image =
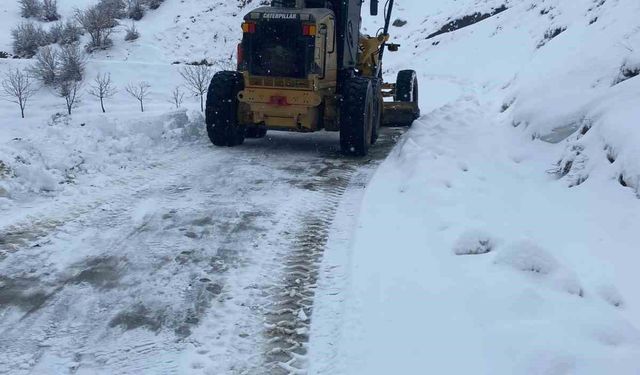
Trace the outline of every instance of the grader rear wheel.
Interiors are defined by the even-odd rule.
[[[231,147],[239,145],[244,142],[245,134],[244,126],[238,123],[238,101],[237,96],[244,86],[243,74],[232,71],[218,72],[213,78],[208,90],[206,106],[206,127],[208,135],[212,143],[217,146],[226,146]]]
[[[374,97],[374,116],[372,128],[371,144],[374,145],[377,141],[379,137],[379,129],[382,123],[384,101],[382,91],[382,86],[383,84],[382,79],[377,78],[372,80],[372,86]]]

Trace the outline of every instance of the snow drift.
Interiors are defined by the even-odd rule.
[[[5,128],[0,155],[2,161],[2,177],[0,181],[0,201],[9,207],[9,199],[24,200],[37,195],[45,195],[63,191],[67,187],[72,187],[81,179],[80,184],[90,181],[94,184],[123,169],[140,168],[152,168],[147,156],[165,152],[192,142],[202,142],[204,138],[203,119],[200,113],[183,110],[163,115],[153,115],[125,121],[117,118],[106,116],[84,117],[80,120],[61,115],[55,115],[45,124],[31,123],[27,134],[21,126]]]

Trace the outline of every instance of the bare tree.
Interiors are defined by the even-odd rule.
[[[94,80],[94,84],[90,86],[89,90],[87,91],[90,95],[95,97],[99,99],[101,107],[103,113],[107,113],[104,106],[104,99],[110,98],[114,96],[117,91],[115,87],[112,82],[110,74],[98,74]]]
[[[185,93],[181,90],[179,86],[177,86],[172,92],[172,94],[170,102],[175,105],[176,109],[179,109],[182,105],[184,98]]]
[[[60,83],[57,93],[57,95],[65,100],[67,111],[70,116],[72,114],[72,110],[78,102],[80,90],[82,85],[79,81],[72,80],[70,81],[65,81]]]
[[[6,100],[19,105],[21,112],[21,117],[25,119],[25,109],[28,102],[37,91],[37,89],[28,75],[18,69],[7,72],[5,78],[2,82],[2,96]]]
[[[139,101],[141,110],[141,112],[144,112],[144,101],[149,94],[150,84],[144,81],[137,84],[130,83],[125,89],[129,94]]]
[[[179,71],[180,74],[184,80],[187,88],[195,95],[200,97],[201,111],[204,111],[204,96],[207,91],[208,87],[213,75],[213,71],[210,66],[204,64],[199,65],[192,65],[184,68]]]
[[[216,71],[222,71],[235,70],[237,67],[236,62],[234,58],[233,54],[227,58],[214,60],[211,64],[212,68]]]
[[[35,64],[28,69],[30,74],[40,80],[45,85],[53,85],[57,83],[60,71],[60,61],[58,51],[50,46],[46,46],[39,49],[35,57]]]
[[[96,5],[84,10],[76,10],[75,17],[78,22],[91,37],[91,41],[88,46],[88,50],[103,49],[110,47],[112,43],[110,36],[113,31],[113,27],[117,24],[112,12],[107,8]]]

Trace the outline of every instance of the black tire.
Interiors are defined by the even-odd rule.
[[[394,97],[394,101],[403,102],[418,102],[418,96],[419,92],[418,87],[417,73],[413,70],[403,70],[398,73],[396,83],[396,92]]]
[[[394,97],[394,101],[399,102],[410,102],[414,104],[413,113],[413,119],[409,122],[398,124],[401,126],[411,126],[414,120],[420,118],[419,99],[419,88],[417,74],[414,70],[403,70],[398,73],[396,83],[396,92]]]
[[[379,137],[380,129],[382,122],[383,111],[384,101],[382,93],[382,79],[372,79],[372,87],[374,95],[374,117],[373,121],[371,141],[371,145],[374,145],[377,141]]]
[[[247,126],[245,134],[246,138],[263,138],[266,136],[267,132],[267,128],[264,126]]]
[[[217,146],[226,146],[231,147],[239,145],[244,142],[245,134],[245,127],[238,123],[238,100],[237,95],[244,87],[244,83],[242,74],[232,71],[217,72],[212,79],[208,90],[206,106],[206,124],[208,136],[213,144]]]
[[[345,155],[362,156],[366,156],[371,143],[374,117],[374,94],[371,80],[363,77],[353,77],[346,81],[343,88],[340,112],[340,138],[341,150]]]

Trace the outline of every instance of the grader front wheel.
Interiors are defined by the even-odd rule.
[[[412,70],[403,70],[398,73],[397,79],[395,85],[385,85],[388,87],[387,96],[393,96],[393,102],[385,102],[384,107],[383,124],[387,126],[411,126],[414,120],[420,117],[419,100],[418,95],[419,91],[418,86],[418,81],[416,72]]]
[[[370,145],[371,145],[373,128],[375,119],[374,106],[375,95],[373,91],[373,86],[370,79],[359,77],[355,77],[350,79],[344,84],[343,95],[340,111],[340,142],[342,152],[347,155],[358,156],[366,156]]]

